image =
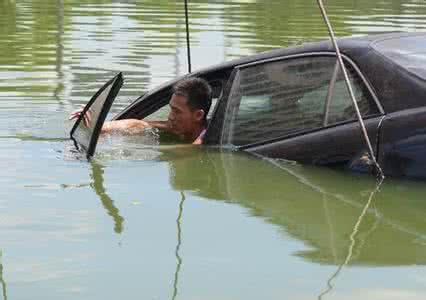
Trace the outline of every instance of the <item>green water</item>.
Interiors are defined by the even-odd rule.
[[[179,146],[158,146],[153,138],[142,139],[108,138],[102,140],[99,153],[91,164],[77,158],[67,137],[71,124],[67,119],[69,113],[87,100],[109,78],[121,70],[127,79],[112,110],[113,115],[144,92],[167,80],[187,73],[183,1],[33,0],[0,0],[0,299],[373,299],[426,299],[426,187],[425,183],[388,179],[380,186],[370,177],[278,161],[263,160],[239,153]],[[245,1],[191,1],[190,14],[193,70],[230,59],[275,48],[326,38],[326,32],[314,1],[249,0]],[[419,0],[389,1],[330,0],[325,2],[338,36],[394,31],[426,31],[426,3]]]

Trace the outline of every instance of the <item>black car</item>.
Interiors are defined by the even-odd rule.
[[[341,167],[363,171],[368,169],[367,150],[353,104],[350,97],[331,42],[325,41],[263,53],[224,63],[177,78],[143,95],[117,115],[114,119],[142,118],[157,118],[167,116],[168,105],[172,92],[172,86],[182,78],[195,76],[205,78],[213,87],[214,97],[209,124],[203,145],[226,147],[242,150],[272,158],[280,158],[313,164]],[[426,178],[426,65],[426,33],[396,33],[339,39],[338,43],[356,99],[378,162],[386,175]]]

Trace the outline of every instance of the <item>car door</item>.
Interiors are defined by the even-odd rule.
[[[270,157],[287,159],[323,165],[346,165],[365,155],[367,149],[361,133],[359,124],[341,72],[337,64],[335,55],[331,53],[312,53],[264,61],[241,66],[235,69],[232,78],[232,83],[227,90],[227,100],[218,109],[224,115],[215,117],[211,126],[216,129],[220,128],[220,136],[216,138],[222,146],[229,146]],[[377,128],[383,111],[368,84],[353,62],[345,57],[345,62],[353,89],[373,147],[376,145]],[[207,136],[207,141],[211,143],[215,140]]]
[[[424,124],[426,124],[426,107],[419,107],[410,109],[389,113],[383,121],[381,126],[380,133],[379,162],[385,173],[390,176],[396,176],[400,177],[405,176],[422,179],[426,179],[426,130]]]
[[[94,155],[100,133],[101,133],[102,126],[111,107],[114,100],[123,84],[123,80],[122,73],[119,73],[100,88],[93,96],[84,108],[74,124],[70,132],[70,138],[74,141],[74,145],[79,149],[85,151],[87,159],[89,159]]]

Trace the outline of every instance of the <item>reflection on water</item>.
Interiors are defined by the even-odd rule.
[[[106,191],[104,184],[104,173],[103,166],[99,164],[92,160],[90,164],[91,164],[92,170],[91,176],[92,180],[91,186],[99,197],[101,201],[103,206],[106,210],[108,214],[113,218],[114,224],[114,231],[119,234],[121,234],[123,230],[123,226],[124,218],[120,214],[118,208],[114,205],[114,201],[109,197]]]
[[[0,281],[2,288],[2,292],[3,300],[7,300],[7,296],[6,283],[4,279],[3,269],[2,258],[2,252],[0,249]]]
[[[300,252],[294,254],[309,260],[323,264],[344,265],[395,265],[426,264],[425,244],[417,242],[426,239],[426,219],[419,216],[426,216],[426,203],[420,199],[420,190],[424,190],[424,185],[412,183],[412,190],[388,180],[381,186],[370,178],[326,169],[318,169],[274,161],[274,166],[270,162],[246,155],[180,148],[165,154],[170,167],[171,183],[176,190],[189,190],[205,198],[235,202],[250,209],[251,213],[281,227],[283,231],[310,245],[312,250]]]
[[[350,236],[350,244],[348,248],[348,252],[346,257],[344,261],[337,269],[327,281],[327,289],[318,296],[318,299],[321,299],[333,289],[333,285],[332,283],[336,278],[345,266],[347,266],[351,259],[353,255],[354,246],[357,244],[355,238],[358,233],[359,227],[368,209],[369,209],[375,194],[376,194],[379,189],[381,185],[383,180],[380,180],[375,189],[371,193],[365,206],[362,211],[360,216],[355,224],[352,232]],[[373,226],[374,229],[377,226]]]
[[[187,68],[184,13],[183,1],[128,1],[124,3],[99,0],[69,2],[61,0],[52,1],[26,0],[17,2],[4,0],[0,4],[2,15],[0,22],[0,44],[3,54],[0,60],[0,92],[12,99],[19,99],[20,103],[33,104],[36,98],[40,101],[52,100],[59,104],[81,104],[87,101],[96,88],[117,72],[123,71],[127,80],[116,106],[116,111],[149,88],[186,72]],[[205,0],[197,0],[190,3],[190,22],[193,65],[196,69],[244,55],[319,39],[327,38],[327,32],[315,3],[307,0],[280,1],[272,0],[214,2]],[[424,19],[426,13],[426,4],[421,1],[335,1],[327,1],[327,8],[338,36],[402,30],[426,30]]]
[[[204,198],[237,203],[250,209],[251,215],[261,218],[281,227],[282,231],[309,245],[310,250],[292,254],[317,263],[336,265],[337,269],[324,279],[324,288],[317,298],[322,299],[332,291],[336,279],[346,266],[395,266],[426,265],[426,232],[425,227],[426,205],[418,191],[425,189],[423,184],[412,183],[411,189],[407,189],[390,180],[383,184],[365,176],[358,177],[331,170],[318,169],[296,165],[286,162],[263,160],[242,154],[183,148],[164,151],[164,158],[170,166],[170,180],[175,189],[190,191]]]
[[[179,211],[178,216],[176,221],[177,227],[177,243],[175,253],[176,258],[177,262],[176,269],[174,276],[173,289],[173,294],[172,299],[175,300],[178,294],[179,274],[181,267],[182,263],[182,259],[179,253],[182,241],[182,227],[181,229],[182,223],[183,207],[185,199],[185,196],[183,192],[181,192],[181,200],[179,203]]]
[[[425,184],[387,179],[379,188],[372,178],[325,169],[290,164],[283,161],[264,160],[247,155],[180,146],[160,146],[155,132],[139,137],[102,137],[99,154],[90,164],[63,150],[69,145],[67,116],[77,105],[86,103],[95,91],[117,72],[122,71],[126,81],[112,109],[113,114],[154,86],[186,73],[187,67],[183,2],[159,0],[88,0],[82,1],[0,0],[0,48],[0,192],[0,236],[2,250],[8,253],[6,266],[0,261],[0,281],[4,298],[99,299],[140,298],[225,299],[313,299],[388,299],[393,296],[403,299],[422,299],[426,298],[424,270],[426,263],[426,219]],[[219,1],[195,0],[189,2],[192,64],[194,70],[252,53],[327,38],[327,32],[315,2],[306,0],[246,0]],[[337,35],[346,36],[380,32],[426,30],[426,2],[414,0],[355,1],[329,0],[325,4]]]

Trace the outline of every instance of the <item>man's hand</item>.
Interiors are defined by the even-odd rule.
[[[91,114],[90,109],[84,114],[83,121],[84,126],[88,128],[91,127],[92,118]],[[81,108],[75,111],[70,114],[69,119],[70,120],[78,119],[81,115],[83,113],[84,107],[83,105]]]

